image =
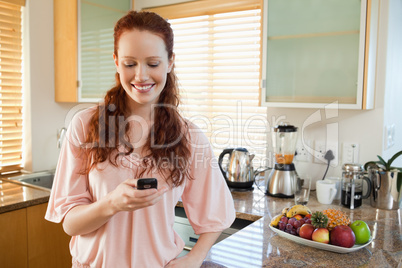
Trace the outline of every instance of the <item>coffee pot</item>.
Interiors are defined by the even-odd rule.
[[[342,180],[341,184],[342,188],[341,197],[341,204],[347,208],[354,209],[362,205],[362,199],[368,198],[370,196],[371,188],[371,183],[369,178],[365,175],[363,166],[359,164],[355,163],[347,163],[343,165]],[[367,185],[367,192],[363,196],[363,181],[366,181]]]
[[[402,192],[401,187],[398,183],[398,170],[385,171],[379,168],[375,168],[369,167],[367,171],[369,176],[371,180],[372,192],[370,200],[371,207],[382,209],[393,210],[399,209],[402,205]]]
[[[252,163],[252,161],[255,156],[254,154],[250,154],[246,148],[227,148],[219,155],[218,162],[220,168],[227,183],[229,187],[233,188],[242,189],[248,189],[252,187],[256,177],[258,174],[268,169],[268,168],[259,169],[255,172]],[[222,162],[225,155],[229,154],[229,160],[225,168],[222,166]]]

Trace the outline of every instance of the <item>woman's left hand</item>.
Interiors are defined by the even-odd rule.
[[[188,255],[185,255],[185,256],[171,260],[165,267],[168,268],[197,268],[201,267],[202,263],[203,263],[203,259],[199,260],[197,260]]]
[[[196,243],[190,252],[186,255],[182,257],[171,260],[165,267],[172,268],[177,268],[182,267],[186,268],[188,267],[195,268],[200,268],[208,252],[221,233],[222,232],[209,232],[205,233],[201,233]]]

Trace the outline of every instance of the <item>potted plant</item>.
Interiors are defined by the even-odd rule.
[[[402,194],[401,190],[402,182],[402,168],[392,166],[392,164],[398,157],[402,155],[402,151],[400,151],[395,154],[386,162],[381,156],[377,156],[380,161],[370,161],[365,164],[364,167],[367,171],[372,184],[371,206],[379,208],[384,209],[397,209],[401,206],[402,200]]]

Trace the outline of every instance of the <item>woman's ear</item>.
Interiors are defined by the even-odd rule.
[[[119,74],[119,71],[118,58],[113,52],[113,57],[116,68],[116,70]]]
[[[169,61],[168,69],[168,73],[170,73],[173,67],[175,59],[175,55],[173,52],[171,59]]]

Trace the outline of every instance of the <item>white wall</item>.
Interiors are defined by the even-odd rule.
[[[385,132],[386,127],[395,124],[395,145],[388,149],[384,148],[383,156],[388,160],[394,154],[402,149],[402,118],[401,120],[402,111],[402,34],[401,28],[402,28],[402,0],[390,0],[389,2],[388,17],[388,24],[387,61],[384,69],[386,70],[385,81],[385,87],[386,89],[384,99],[386,105],[384,105],[384,124],[383,131]],[[402,167],[402,156],[392,165]]]
[[[64,126],[64,120],[67,113],[75,104],[63,104],[54,102],[54,58],[53,54],[54,50],[53,39],[53,0],[27,0],[28,9],[27,20],[29,27],[29,47],[27,47],[29,60],[29,81],[27,83],[28,94],[30,97],[28,108],[26,112],[32,120],[26,124],[27,130],[27,136],[32,138],[26,140],[29,154],[26,158],[26,170],[33,171],[38,171],[52,169],[56,167],[59,150],[56,146],[56,140],[57,130]]]

